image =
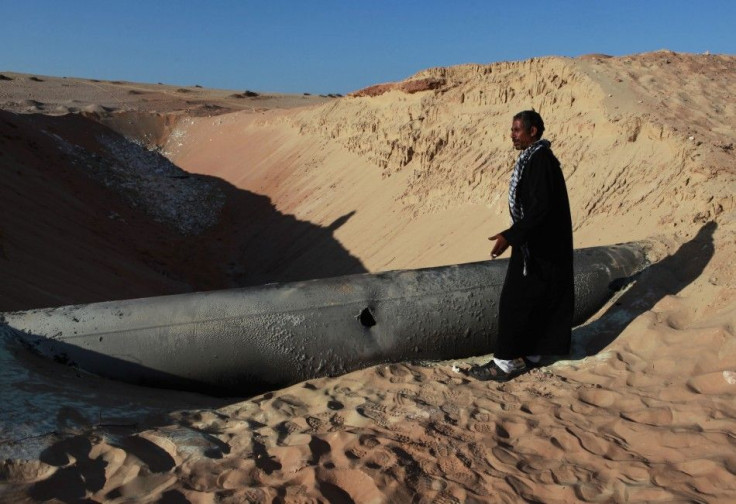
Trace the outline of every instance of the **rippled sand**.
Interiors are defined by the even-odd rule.
[[[251,398],[219,399],[115,384],[36,359],[9,342],[1,355],[3,387],[0,398],[15,408],[3,413],[0,499],[15,502],[95,500],[113,502],[519,502],[727,502],[736,499],[736,374],[735,205],[736,57],[659,52],[623,57],[550,58],[426,70],[402,83],[380,85],[350,97],[255,97],[191,87],[189,91],[130,83],[107,83],[5,74],[12,80],[0,80],[0,138],[5,172],[0,194],[7,208],[0,223],[0,274],[8,286],[0,292],[0,311],[219,288],[360,272],[451,264],[486,259],[489,237],[508,222],[505,195],[513,153],[507,135],[511,115],[532,106],[541,112],[568,181],[577,248],[648,238],[653,244],[652,265],[574,333],[574,354],[505,384],[475,382],[456,371],[488,356],[445,362],[384,364],[342,376],[319,378]],[[101,139],[107,135],[131,152],[143,145],[193,179],[132,175],[135,163]],[[225,196],[221,207],[152,196],[133,207],[129,194],[148,195],[199,180]],[[157,214],[180,206],[203,226],[187,235]],[[120,176],[108,185],[85,171],[118,163]]]

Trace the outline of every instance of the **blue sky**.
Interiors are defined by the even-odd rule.
[[[259,0],[0,0],[0,70],[46,75],[202,86],[217,88],[292,93],[346,93],[380,82],[401,80],[425,68],[470,63],[488,63],[549,55],[574,56],[589,53],[620,55],[664,49],[686,52],[736,53],[736,0],[650,0],[566,1],[374,0]]]

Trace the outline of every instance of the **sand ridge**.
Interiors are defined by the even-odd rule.
[[[508,220],[505,193],[514,154],[508,147],[508,117],[512,110],[534,107],[547,117],[549,139],[562,164],[570,189],[576,247],[648,238],[654,229],[685,238],[711,219],[733,220],[733,133],[726,133],[736,118],[730,106],[711,106],[704,111],[694,99],[672,100],[666,107],[657,93],[679,86],[680,68],[710,69],[714,77],[697,77],[706,96],[720,96],[712,103],[727,103],[732,93],[722,79],[736,71],[732,56],[682,55],[665,52],[632,57],[599,59],[542,58],[525,61],[427,70],[408,80],[430,77],[443,79],[444,87],[409,94],[396,89],[371,97],[348,97],[323,106],[255,116],[239,113],[212,120],[197,117],[180,123],[165,148],[168,156],[187,170],[221,176],[244,188],[270,197],[279,209],[323,226],[348,213],[354,214],[335,236],[372,271],[484,260],[489,229],[505,229]],[[657,72],[657,91],[639,86],[650,72]],[[687,118],[687,110],[710,121],[697,128]],[[376,210],[391,215],[392,225],[388,228]],[[263,137],[280,138],[279,143],[266,146]],[[177,146],[186,137],[186,148]],[[669,111],[680,108],[679,117]]]
[[[379,90],[305,107],[179,115],[167,124],[125,130],[124,120],[99,119],[115,131],[148,145],[188,173],[225,182],[227,198],[242,197],[239,207],[224,206],[220,228],[198,236],[219,239],[228,256],[204,247],[196,262],[162,263],[158,271],[181,271],[227,258],[235,263],[229,271],[207,266],[199,278],[182,276],[175,288],[189,288],[217,275],[224,281],[263,280],[270,276],[418,267],[486,259],[489,236],[507,224],[505,193],[514,156],[507,137],[511,114],[533,106],[542,113],[567,179],[579,247],[645,238],[650,240],[652,265],[574,333],[574,354],[503,385],[471,381],[456,371],[488,356],[438,363],[409,362],[380,365],[338,377],[320,378],[221,407],[172,410],[166,422],[119,429],[80,422],[34,460],[9,460],[0,465],[1,498],[19,502],[93,500],[115,502],[490,502],[729,502],[736,494],[735,422],[736,366],[736,314],[734,210],[734,56],[699,55],[658,52],[623,57],[537,58],[527,61],[430,69],[406,80],[433,84],[385,85]],[[4,145],[17,170],[39,169],[56,154],[28,132],[6,125]],[[38,249],[17,247],[31,236],[19,218],[0,222],[6,262],[18,266],[21,249],[39,263]],[[106,197],[125,218],[149,227],[150,216],[131,213],[110,188]],[[54,278],[62,287],[73,282],[50,270],[35,280],[47,289]],[[243,247],[259,240],[273,244],[258,250]],[[152,110],[142,103],[140,109],[164,116],[173,109]],[[64,130],[67,140],[97,150]],[[97,295],[123,292],[120,283]],[[102,248],[88,240],[87,254]],[[27,119],[2,117],[17,126]],[[18,198],[16,208],[32,209]],[[162,243],[153,257],[169,250]],[[38,295],[25,290],[26,301]],[[139,267],[134,253],[127,260]]]
[[[47,76],[2,72],[0,76],[0,104],[3,110],[22,113],[42,113],[50,115],[62,115],[72,113],[148,112],[155,113],[185,112],[190,115],[209,115],[239,110],[249,110],[253,112],[323,103],[331,100],[335,96],[291,95],[272,93],[258,93],[253,91],[223,90],[204,88],[197,84],[182,86],[160,83],[140,83],[125,81],[109,81],[90,78]]]

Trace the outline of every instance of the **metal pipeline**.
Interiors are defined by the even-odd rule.
[[[494,349],[498,324],[498,300],[509,260],[496,260],[448,266],[357,275],[247,288],[185,294],[5,313],[0,315],[0,330],[8,330],[39,354],[95,374],[132,383],[215,393],[263,390],[322,376],[336,375],[383,362],[459,358],[490,353]],[[583,322],[603,306],[620,284],[647,265],[644,242],[575,250],[575,282],[576,302],[575,325]]]

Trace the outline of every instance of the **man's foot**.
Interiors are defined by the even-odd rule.
[[[481,381],[489,381],[506,382],[528,371],[528,367],[524,366],[520,367],[507,372],[502,369],[492,360],[486,364],[479,366],[474,366],[468,371],[468,375]]]
[[[543,366],[541,359],[539,361],[535,362],[530,360],[526,357],[523,357],[523,361],[526,368],[529,370],[541,367]]]

